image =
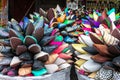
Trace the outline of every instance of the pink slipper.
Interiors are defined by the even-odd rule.
[[[62,45],[63,42],[57,41],[54,41],[50,42],[50,45],[55,45],[59,46]]]
[[[60,53],[58,57],[62,58],[63,59],[71,59],[73,57],[70,55],[68,55],[64,53]]]
[[[64,50],[64,48],[68,47],[68,44],[64,44],[60,46],[52,52],[55,54],[58,54]]]

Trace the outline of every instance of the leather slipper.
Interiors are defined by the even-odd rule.
[[[33,44],[29,46],[28,49],[31,53],[36,54],[41,52],[41,47],[37,44]]]
[[[30,22],[29,24],[28,22],[27,28],[25,34],[26,35],[32,35],[32,34],[34,31],[34,25]]]
[[[27,47],[24,45],[18,45],[16,49],[16,55],[19,55],[27,51]]]
[[[24,40],[23,43],[27,46],[31,46],[29,45],[34,44],[38,43],[36,38],[32,36],[27,35]]]
[[[49,58],[49,54],[45,52],[41,51],[41,52],[35,55],[34,58],[35,59],[39,60],[43,62],[46,62]]]
[[[47,73],[51,73],[50,74],[55,72],[58,71],[59,67],[55,64],[48,64],[46,65],[45,66],[46,70],[47,68]]]
[[[112,58],[102,56],[99,54],[95,55],[90,58],[92,59],[96,62],[100,63],[104,63],[104,62],[112,60]]]
[[[72,47],[77,51],[83,54],[87,54],[89,52],[87,52],[81,48],[84,47],[88,47],[84,44],[72,44]]]
[[[23,44],[21,40],[20,39],[16,37],[12,37],[11,39],[10,37],[10,44],[13,50],[14,49],[15,50],[16,49],[18,45],[22,45]]]
[[[10,64],[11,67],[13,67],[17,66],[22,62],[19,58],[19,57],[14,56]]]
[[[19,68],[18,73],[20,76],[24,76],[31,73],[31,69],[33,69],[31,67],[27,67],[25,68]]]

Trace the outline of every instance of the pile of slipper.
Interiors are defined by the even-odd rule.
[[[8,22],[8,26],[5,28],[0,28],[0,52],[1,50],[0,57],[0,70],[1,74],[11,76],[41,76],[47,74],[56,72],[72,66],[69,64],[74,62],[71,59],[74,54],[74,56],[76,69],[80,74],[85,75],[91,78],[93,78],[97,77],[96,79],[98,79],[97,72],[98,73],[100,69],[107,69],[117,71],[119,71],[120,65],[119,58],[120,60],[120,41],[119,43],[120,37],[120,30],[119,32],[120,24],[120,14],[115,14],[115,10],[114,8],[110,10],[104,9],[105,10],[101,13],[98,11],[93,11],[93,13],[90,13],[81,18],[79,13],[80,12],[76,10],[74,11],[67,8],[63,11],[61,9],[58,4],[55,9],[51,8],[47,11],[47,12],[40,8],[38,13],[36,12],[35,12],[29,16],[31,18],[25,17],[19,24],[16,20],[12,19]],[[98,78],[101,80],[106,80],[104,79]]]
[[[81,19],[82,21],[81,25],[83,26],[82,28],[84,32],[84,34],[81,34],[79,37],[78,35],[79,43],[76,43],[72,44],[73,47],[76,51],[76,56],[77,54],[75,65],[76,63],[76,68],[80,74],[86,75],[87,76],[91,78],[93,78],[97,77],[96,80],[113,80],[112,77],[108,79],[103,78],[103,76],[106,77],[109,75],[106,75],[100,73],[103,71],[99,69],[105,69],[113,70],[119,72],[119,67],[120,69],[119,63],[120,55],[119,57],[120,49],[120,33],[119,29],[120,25],[120,14],[115,14],[115,10],[114,8],[110,10],[104,9],[105,10],[101,13],[96,11],[93,11],[93,13],[85,16],[85,17]],[[105,70],[102,72],[104,73]],[[98,71],[100,70],[100,72]]]
[[[39,13],[35,12],[32,14],[30,14],[30,18],[26,17],[24,17],[24,20],[19,23],[14,19],[10,19],[12,20],[8,22],[8,26],[3,28],[0,28],[0,52],[1,50],[0,57],[0,73],[4,75],[13,76],[40,76],[51,73],[54,73],[58,71],[62,70],[71,66],[70,63],[73,63],[73,61],[69,59],[73,58],[72,57],[72,51],[71,48],[73,47],[66,42],[76,42],[73,39],[69,41],[68,39],[69,37],[67,36],[65,40],[62,34],[61,36],[60,28],[70,25],[76,21],[74,20],[70,20],[66,19],[66,14],[64,14],[61,10],[59,6],[58,5],[56,9],[50,8],[46,13],[41,7]]]

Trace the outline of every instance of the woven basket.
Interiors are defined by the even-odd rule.
[[[11,76],[0,75],[0,80],[70,80],[70,71],[71,67],[69,67],[65,69],[55,73],[42,76],[34,77],[9,77]]]

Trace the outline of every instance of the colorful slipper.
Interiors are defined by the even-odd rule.
[[[14,56],[10,64],[11,68],[12,67],[18,66],[21,62],[21,59],[20,61],[19,57]]]
[[[47,61],[46,60],[45,64],[53,64],[56,60],[58,58],[58,54],[53,54],[49,55],[49,57]]]
[[[99,54],[95,55],[90,58],[92,59],[96,62],[100,63],[104,63],[104,62],[112,60],[112,58],[102,56]]]
[[[31,54],[29,52],[25,52],[23,53],[19,56],[20,61],[21,60],[25,60],[23,61],[29,60],[33,59],[32,58]]]
[[[63,15],[57,18],[57,21],[61,23],[63,23],[66,18],[66,14],[63,14]]]
[[[34,60],[34,62],[32,68],[34,70],[38,70],[44,68],[44,64],[40,61],[38,60]]]
[[[16,55],[19,55],[27,51],[27,47],[24,45],[18,45],[16,49]]]
[[[51,46],[46,46],[42,47],[42,51],[49,53],[49,54],[53,52],[58,46],[57,45],[53,45]]]
[[[41,47],[37,44],[33,44],[29,46],[28,49],[31,53],[36,54],[41,52]]]
[[[79,54],[77,57],[81,59],[87,60],[91,59],[92,55],[90,54]]]
[[[43,68],[39,70],[32,70],[32,74],[35,76],[41,76],[47,73],[47,70],[44,68]]]
[[[45,52],[41,51],[41,52],[35,55],[34,58],[35,59],[39,60],[43,62],[46,62],[49,58],[49,54]]]
[[[111,35],[104,31],[103,38],[103,39],[105,43],[105,44],[110,45],[117,45],[119,41],[119,40]]]
[[[82,40],[83,40],[85,44],[89,46],[93,46],[93,42],[90,37],[91,36],[81,35],[80,36]]]
[[[67,60],[72,58],[71,54],[69,55],[70,54],[60,53],[59,56],[61,58]]]
[[[120,51],[118,47],[117,46],[117,45],[112,46],[111,44],[108,48],[108,50],[111,54],[115,55],[113,57],[119,56],[120,55]]]
[[[79,67],[85,63],[87,61],[83,59],[80,59],[76,61],[75,64]]]
[[[50,8],[47,13],[47,17],[49,21],[54,17],[55,17],[54,10],[51,8]]]
[[[31,67],[28,67],[24,68],[19,68],[18,74],[21,76],[24,76],[30,74],[32,69]]]
[[[38,43],[42,38],[44,34],[44,28],[40,28],[36,29],[33,33],[33,36],[37,39]]]
[[[60,68],[55,64],[49,64],[45,65],[46,70],[47,68],[47,73],[51,73],[50,74],[55,72]]]
[[[28,22],[27,28],[25,34],[26,35],[32,35],[32,34],[34,31],[34,25],[30,22],[29,24]]]
[[[60,65],[66,63],[66,60],[63,59],[58,57],[54,63],[55,64],[59,66]]]
[[[29,45],[34,44],[38,43],[37,39],[35,37],[28,35],[27,35],[24,40],[23,43],[27,46],[31,46]]]
[[[90,59],[91,60],[86,61],[83,65],[83,69],[84,67],[87,71],[88,72],[93,72],[98,71],[101,67],[102,65],[99,63],[97,63]]]
[[[55,37],[56,36],[44,36],[40,42],[38,43],[42,46],[44,46],[51,42]]]
[[[111,35],[118,39],[119,41],[120,39],[120,32],[116,27],[111,33]]]
[[[21,39],[22,41],[24,39],[23,35],[19,32],[15,31],[14,29],[10,29],[9,31],[9,35],[10,39],[12,37],[17,37]]]
[[[12,60],[13,59],[9,57],[5,58],[7,57],[3,58],[4,59],[0,60],[0,65],[10,65],[10,64]]]
[[[83,47],[84,50],[93,55],[97,54],[99,52],[93,47]]]
[[[64,49],[64,48],[68,47],[68,44],[64,44],[60,46],[52,52],[54,53],[52,54],[57,54],[61,53]]]
[[[12,27],[15,31],[22,32],[22,29],[18,22],[14,19],[11,19],[11,23]]]
[[[101,56],[106,56],[104,57],[110,56],[108,57],[113,57],[113,56],[110,52],[109,54],[108,47],[106,45],[100,44],[93,44],[94,48],[98,51]]]
[[[10,44],[13,50],[14,49],[15,50],[16,49],[18,45],[22,45],[22,41],[18,38],[17,37],[14,37],[10,38]]]
[[[90,35],[91,40],[95,43],[98,44],[103,44],[103,42],[97,34],[91,32]]]
[[[87,54],[89,52],[87,52],[81,48],[84,47],[88,47],[84,44],[72,44],[72,47],[79,52],[83,54]]]

